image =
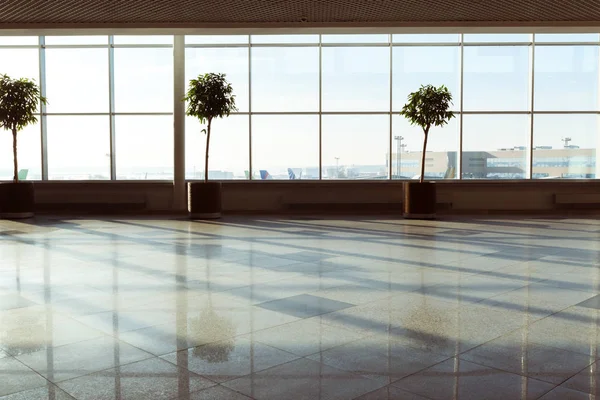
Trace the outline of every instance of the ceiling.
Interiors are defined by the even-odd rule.
[[[428,27],[437,29],[452,27],[507,27],[534,26],[551,28],[559,26],[600,27],[600,0],[595,0],[0,0],[0,29],[105,28],[182,28],[195,29],[234,28],[259,28],[374,27]]]

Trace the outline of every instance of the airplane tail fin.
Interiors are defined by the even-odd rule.
[[[290,168],[288,168],[288,172],[289,178],[290,180],[294,180],[297,179],[295,174],[293,170]]]
[[[267,170],[260,170],[260,175],[262,180],[265,180],[272,179],[272,178],[268,172]]]

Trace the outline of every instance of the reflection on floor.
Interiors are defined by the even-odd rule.
[[[39,219],[32,221],[0,221],[0,398],[9,400],[118,399],[487,399],[590,399],[600,394],[600,327],[600,220],[527,218],[420,221],[370,217],[347,219],[297,218],[293,219],[229,218],[214,222],[156,219]]]

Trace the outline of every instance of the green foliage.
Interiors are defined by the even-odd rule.
[[[408,102],[399,113],[410,121],[411,125],[416,125],[422,128],[426,136],[432,126],[442,126],[448,123],[450,119],[455,117],[454,113],[449,110],[452,104],[452,95],[444,84],[437,88],[432,85],[422,85],[418,91],[411,93],[408,97]]]
[[[201,124],[209,123],[214,119],[229,116],[231,112],[237,111],[235,103],[235,98],[231,84],[227,82],[225,74],[219,73],[207,73],[197,77],[199,78],[190,80],[188,90],[184,100],[188,103],[186,115],[198,118]]]
[[[4,74],[0,76],[0,128],[14,132],[19,131],[29,125],[37,122],[36,113],[40,102],[46,105],[46,99],[41,95],[40,90],[35,82],[25,78],[17,79],[13,79]]]

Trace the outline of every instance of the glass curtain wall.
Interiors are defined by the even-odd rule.
[[[600,42],[599,34],[401,34],[303,35],[275,35],[185,36],[185,81],[207,72],[225,72],[234,87],[239,110],[230,118],[214,122],[209,179],[297,180],[302,179],[418,179],[423,133],[398,115],[408,95],[423,84],[446,85],[453,94],[456,117],[447,127],[432,130],[426,154],[426,179],[570,179],[599,177],[596,148],[600,142],[599,126]],[[50,103],[40,111],[39,122],[19,134],[19,158],[23,176],[35,180],[173,180],[173,36],[42,36],[16,37],[0,36],[0,73],[36,79]],[[186,117],[186,178],[204,178],[205,138],[199,121]],[[0,179],[12,179],[12,136],[4,131],[0,136]]]

